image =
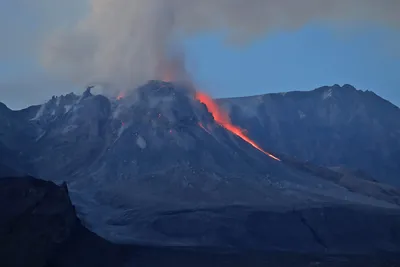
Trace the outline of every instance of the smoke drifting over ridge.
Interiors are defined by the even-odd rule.
[[[119,90],[123,90],[134,87],[150,79],[162,79],[165,72],[172,73],[179,78],[186,78],[183,55],[176,57],[176,52],[181,40],[188,35],[206,31],[226,31],[231,39],[241,43],[253,40],[274,30],[299,28],[310,22],[314,22],[345,26],[357,23],[379,23],[396,27],[400,26],[400,0],[333,0],[210,0],[90,0],[90,10],[86,17],[76,25],[74,29],[54,35],[47,42],[44,51],[44,62],[46,66],[59,72],[80,83],[106,83]]]

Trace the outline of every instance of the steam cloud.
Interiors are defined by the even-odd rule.
[[[181,78],[185,73],[182,54],[176,57],[180,42],[186,36],[204,31],[226,31],[230,39],[241,43],[249,41],[275,30],[292,30],[312,22],[343,26],[353,25],[357,23],[380,23],[395,27],[400,26],[400,1],[395,0],[268,0],[90,0],[90,10],[86,17],[73,29],[52,36],[45,45],[44,62],[48,68],[56,70],[80,83],[107,83],[120,90],[134,87],[150,79],[161,79],[166,69]]]

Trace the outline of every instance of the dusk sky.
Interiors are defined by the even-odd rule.
[[[400,43],[400,30],[382,25],[370,25],[347,31],[338,30],[323,24],[309,23],[299,29],[276,31],[244,45],[228,45],[221,32],[203,32],[183,41],[188,71],[201,89],[214,97],[226,97],[250,95],[297,90],[310,90],[320,86],[349,83],[359,89],[370,90],[400,106],[400,74],[400,54],[398,50]],[[70,81],[66,78],[57,77],[44,68],[38,54],[42,40],[48,33],[57,29],[54,25],[67,25],[77,20],[84,9],[78,4],[71,4],[67,7],[50,5],[47,12],[35,8],[25,0],[6,0],[0,2],[0,100],[12,108],[22,108],[28,105],[44,102],[53,95],[83,90],[85,85]],[[42,16],[43,13],[54,12],[49,16]]]

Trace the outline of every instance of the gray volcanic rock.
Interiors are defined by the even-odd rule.
[[[333,217],[343,221],[349,213],[342,207],[351,206],[355,215],[343,229],[347,233],[359,223],[359,218],[378,217],[384,222],[399,210],[399,191],[395,188],[356,173],[322,167],[294,160],[289,156],[280,155],[284,161],[274,160],[217,124],[205,106],[195,99],[194,92],[184,85],[157,81],[151,81],[143,86],[125,94],[123,99],[109,99],[100,95],[92,95],[88,89],[82,96],[69,95],[53,99],[38,108],[16,112],[4,111],[17,117],[13,123],[26,124],[22,129],[33,127],[34,138],[26,138],[27,146],[18,147],[12,142],[10,155],[18,150],[27,156],[26,163],[34,166],[38,177],[58,182],[67,181],[72,201],[76,207],[78,215],[90,229],[105,238],[116,242],[141,243],[165,246],[203,246],[236,247],[243,240],[244,247],[271,250],[301,250],[300,243],[308,244],[308,251],[319,252],[323,250],[313,234],[324,220],[316,215],[334,208]],[[371,238],[377,247],[359,244],[361,251],[397,249],[395,240],[387,240],[389,235],[386,231],[381,241],[375,234]],[[345,245],[329,236],[322,238],[326,232],[333,231],[330,225],[317,239],[333,240],[332,251],[346,251]],[[278,230],[283,230],[282,235],[270,240],[258,237],[271,235]],[[258,215],[272,227],[264,230],[257,222]],[[279,127],[288,131],[282,138],[292,138],[295,132],[292,128]],[[257,132],[249,128],[249,134],[263,137],[264,127]],[[312,209],[310,223],[302,213],[308,209]],[[279,148],[283,141],[276,141],[276,147],[263,146],[266,150]],[[375,221],[369,224],[379,232],[383,231]],[[292,244],[285,242],[296,237],[299,241]],[[270,115],[270,119],[281,119],[281,115]],[[298,230],[284,231],[280,225]],[[393,227],[389,222],[381,225]],[[354,245],[358,242],[358,237],[354,237]],[[314,141],[309,136],[311,148]],[[313,119],[306,124],[311,127]],[[251,232],[252,227],[260,231]],[[231,113],[236,117],[233,106]],[[13,137],[7,132],[7,138]],[[328,130],[327,139],[331,138]]]
[[[89,90],[80,96],[72,94],[53,98],[42,106],[33,106],[20,111],[12,111],[2,104],[0,110],[0,150],[4,149],[3,154],[11,155],[9,159],[2,157],[0,162],[18,169],[29,169],[28,173],[46,178],[57,176],[63,179],[88,174],[85,169],[94,163],[91,173],[100,170],[102,176],[121,176],[147,174],[157,169],[162,171],[165,165],[181,165],[183,156],[198,155],[191,162],[200,166],[212,164],[223,171],[231,168],[233,173],[254,171],[253,165],[254,157],[248,156],[250,151],[241,140],[228,134],[214,123],[204,107],[193,99],[193,92],[180,85],[153,81],[128,94],[121,101],[111,101],[101,96],[93,96]],[[295,92],[219,100],[220,105],[229,111],[234,123],[248,130],[249,135],[265,149],[319,165],[363,171],[375,180],[394,185],[399,185],[400,139],[400,109],[369,91],[363,92],[349,85],[341,86],[336,85],[331,87],[322,87],[309,92]],[[232,142],[236,142],[234,150],[216,153],[211,148],[232,147]],[[212,136],[197,126],[198,122],[204,123],[206,128],[212,128]],[[204,147],[204,143],[210,144],[204,152],[187,153]],[[155,160],[151,156],[155,150],[163,151]],[[109,162],[112,167],[102,166],[103,161]],[[237,146],[246,148],[241,154]],[[163,159],[165,154],[169,155],[165,163]],[[185,150],[184,155],[176,152]],[[147,151],[153,152],[146,156]]]
[[[292,267],[305,266],[361,266],[365,267],[386,266],[398,266],[400,262],[398,255],[400,248],[400,211],[352,206],[318,207],[290,210],[263,210],[256,207],[228,206],[186,210],[175,210],[160,212],[148,226],[159,233],[160,237],[172,239],[180,245],[174,247],[159,247],[124,245],[113,244],[95,235],[82,226],[68,197],[68,191],[65,185],[60,187],[50,182],[27,177],[0,179],[0,266],[42,267],[139,266],[254,266]],[[188,239],[196,246],[187,246]]]
[[[316,164],[335,167],[340,166],[350,169],[362,170],[379,181],[399,186],[400,160],[400,109],[372,92],[357,90],[349,85],[340,86],[336,85],[323,87],[307,92],[293,92],[277,94],[269,94],[257,96],[225,99],[220,99],[219,103],[229,111],[233,122],[248,130],[250,136],[265,148],[294,157],[302,161],[309,161]]]
[[[352,192],[356,192],[367,196],[386,201],[400,206],[400,188],[390,185],[378,182],[371,177],[359,171],[351,171],[341,168],[327,168],[322,166],[318,166],[309,162],[304,162],[282,155],[281,158],[285,164],[307,173],[311,174],[332,182],[347,189]]]
[[[110,102],[106,97],[100,95],[96,96],[89,96],[86,98],[80,98],[71,108],[71,110],[56,118],[45,128],[39,138],[34,145],[37,157],[33,161],[40,176],[46,178],[52,175],[57,175],[64,178],[71,176],[79,169],[87,167],[95,160],[97,155],[102,152],[106,145],[107,122],[110,114]]]
[[[310,208],[287,210],[266,210],[236,206],[225,206],[225,207],[205,209],[173,211],[161,214],[153,223],[154,229],[166,236],[174,238],[175,242],[179,241],[183,243],[188,240],[196,240],[196,244],[200,244],[205,247],[229,247],[239,249],[261,249],[267,251],[286,251],[306,253],[351,254],[361,254],[374,253],[380,251],[399,251],[400,247],[399,231],[400,213],[396,211],[339,206]]]

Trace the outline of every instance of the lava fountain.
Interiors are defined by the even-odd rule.
[[[195,96],[197,100],[205,105],[214,118],[215,121],[224,128],[242,139],[264,154],[277,161],[281,161],[279,158],[264,150],[257,144],[246,135],[246,131],[237,126],[233,125],[228,115],[225,111],[221,110],[215,101],[209,96],[201,92],[196,91]]]

